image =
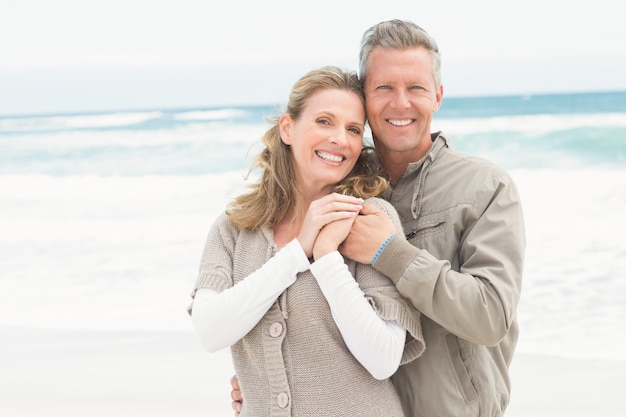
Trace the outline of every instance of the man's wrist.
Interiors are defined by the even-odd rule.
[[[387,238],[379,247],[375,253],[370,263],[371,264],[373,265],[377,260],[382,253],[385,248],[390,242],[395,234],[395,232],[392,232]]]
[[[402,234],[398,233],[393,236],[379,256],[375,264],[372,264],[375,269],[390,278],[394,283],[398,281],[409,264],[416,258],[420,251],[419,249],[406,240]]]

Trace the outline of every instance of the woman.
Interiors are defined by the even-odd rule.
[[[263,138],[264,148],[251,169],[261,169],[261,176],[248,193],[239,196],[211,228],[203,255],[190,309],[194,326],[205,348],[212,353],[230,345],[235,368],[244,398],[242,416],[336,416],[341,408],[341,416],[402,416],[402,408],[389,378],[400,365],[418,357],[424,349],[419,314],[399,296],[392,282],[370,267],[344,258],[337,251],[363,204],[374,204],[387,212],[401,231],[400,222],[393,208],[383,200],[376,198],[386,187],[386,181],[377,175],[377,166],[372,150],[362,146],[365,118],[363,92],[356,74],[333,67],[326,67],[306,73],[293,87],[286,112],[275,120]]]

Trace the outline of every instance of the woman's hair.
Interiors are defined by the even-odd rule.
[[[395,19],[381,22],[369,28],[362,37],[359,56],[359,66],[360,78],[364,83],[367,76],[369,58],[372,51],[377,47],[402,50],[411,48],[422,47],[429,51],[432,61],[432,67],[433,77],[436,86],[441,85],[441,59],[438,47],[436,42],[424,29],[412,22]]]
[[[248,173],[249,174],[256,170],[261,170],[260,179],[249,187],[250,191],[239,196],[231,203],[227,210],[231,223],[239,229],[248,229],[255,230],[262,227],[273,227],[280,222],[296,202],[298,195],[295,169],[290,146],[281,141],[278,121],[279,117],[270,118],[271,126],[262,137],[263,149],[255,159]],[[343,70],[332,65],[308,72],[295,83],[290,94],[286,112],[294,121],[299,118],[309,98],[318,91],[328,89],[350,90],[359,96],[364,106],[364,98],[362,85],[355,72]],[[387,185],[386,179],[378,175],[379,167],[373,148],[363,148],[353,168],[346,178],[335,187],[337,192],[364,198],[381,195]]]

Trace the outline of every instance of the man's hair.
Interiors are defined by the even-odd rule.
[[[432,57],[433,75],[436,87],[441,84],[441,60],[439,50],[436,42],[424,29],[412,22],[398,19],[383,21],[367,29],[362,37],[359,58],[359,66],[360,78],[364,83],[367,76],[369,58],[372,51],[377,47],[402,50],[421,46],[427,49]]]

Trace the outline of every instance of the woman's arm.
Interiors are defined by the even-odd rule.
[[[310,268],[331,308],[331,312],[346,344],[356,359],[377,379],[384,379],[389,377],[397,370],[402,357],[406,335],[406,330],[393,321],[386,321],[379,317],[352,276],[338,251],[334,251],[324,256],[312,264]]]
[[[207,288],[199,288],[195,295],[191,313],[194,328],[206,350],[211,353],[232,345],[244,336],[254,327],[284,290],[296,281],[296,274],[309,268],[309,262],[298,242],[295,238],[260,268],[232,287],[220,292]]]

